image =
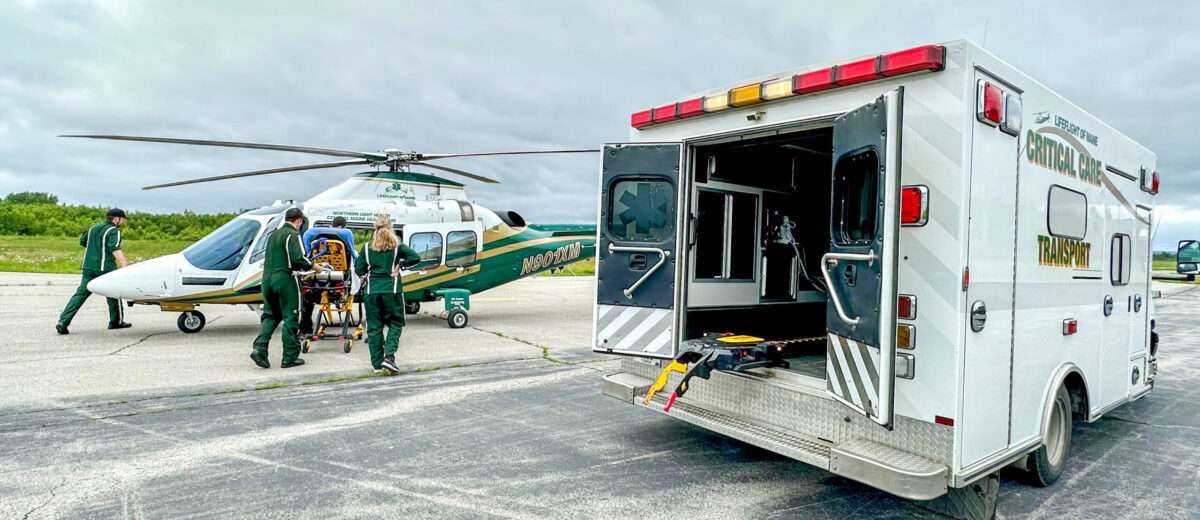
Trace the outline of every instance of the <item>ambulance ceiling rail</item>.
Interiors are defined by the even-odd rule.
[[[734,107],[742,107],[796,96],[920,71],[939,71],[944,69],[945,47],[937,45],[927,45],[813,71],[737,87],[724,92],[678,102],[634,113],[631,117],[631,127],[640,129],[650,126],[721,111]]]

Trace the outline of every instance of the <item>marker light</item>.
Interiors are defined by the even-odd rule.
[[[639,112],[633,113],[631,117],[631,125],[635,128],[641,128],[650,125],[652,122],[652,110],[646,110]]]
[[[898,296],[897,313],[898,317],[902,319],[913,320],[916,316],[916,297],[912,295],[902,295],[904,294]]]
[[[928,221],[928,188],[925,186],[907,186],[902,188],[901,193],[901,210],[900,221],[903,226],[922,226]]]
[[[1020,134],[1022,123],[1022,106],[1019,95],[1009,93],[1005,95],[1004,110],[1004,115],[1000,127],[1001,131],[1015,136]]]
[[[921,70],[942,70],[944,66],[944,57],[945,51],[944,47],[935,45],[924,46],[882,55],[879,62],[879,73],[883,76],[893,76]]]
[[[938,424],[948,426],[954,426],[954,420],[955,419],[941,416],[935,416],[935,423]]]
[[[977,117],[980,121],[992,126],[996,126],[1002,122],[1004,112],[1003,107],[1003,94],[1000,88],[983,80],[978,81],[977,96]]]
[[[793,77],[777,80],[762,83],[761,91],[761,98],[765,100],[773,100],[793,95]]]
[[[1063,319],[1063,335],[1072,335],[1078,333],[1078,325],[1076,319]]]
[[[913,349],[915,346],[915,326],[908,324],[901,324],[897,326],[896,347],[903,349]]]
[[[1153,195],[1158,193],[1160,181],[1159,174],[1157,171],[1153,171],[1152,176],[1152,181],[1150,193]]]
[[[793,93],[800,94],[819,91],[834,87],[833,76],[834,71],[832,67],[829,68],[802,74],[798,74],[793,77]]]
[[[706,96],[703,99],[703,111],[709,113],[724,110],[729,108],[728,99],[728,93],[714,94],[716,95]]]
[[[872,80],[877,78],[877,58],[870,58],[858,61],[835,67],[834,72],[834,84],[841,86],[854,84]]]
[[[677,104],[676,113],[677,117],[682,118],[687,118],[703,114],[704,110],[704,99],[703,97],[681,102]]]
[[[745,106],[762,102],[761,92],[761,88],[760,84],[754,84],[736,88],[729,90],[729,105],[736,107]]]
[[[670,104],[655,108],[652,111],[652,122],[657,123],[661,123],[671,121],[677,119],[676,112],[676,104]]]

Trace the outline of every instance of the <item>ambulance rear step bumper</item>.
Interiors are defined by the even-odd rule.
[[[789,431],[746,417],[741,417],[693,405],[682,400],[676,401],[669,412],[663,412],[668,393],[659,391],[648,405],[641,402],[653,381],[630,373],[614,373],[603,377],[602,389],[605,394],[627,402],[657,411],[706,429],[829,471],[834,474],[852,479],[900,497],[915,500],[930,500],[946,493],[948,468],[944,465],[904,451],[864,439],[855,439],[838,444]]]

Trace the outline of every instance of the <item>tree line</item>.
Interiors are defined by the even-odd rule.
[[[57,196],[40,192],[9,193],[0,203],[0,235],[44,236],[53,237],[78,237],[84,230],[105,219],[105,215],[109,208],[78,205],[59,205]],[[188,211],[181,213],[159,214],[136,211],[127,211],[129,220],[124,229],[124,237],[128,239],[149,240],[198,240],[235,217],[240,213],[199,214]]]

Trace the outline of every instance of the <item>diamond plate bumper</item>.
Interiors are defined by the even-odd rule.
[[[844,476],[901,497],[916,500],[930,500],[946,493],[948,468],[946,466],[906,452],[861,439],[855,439],[832,448],[829,463],[829,472]]]

